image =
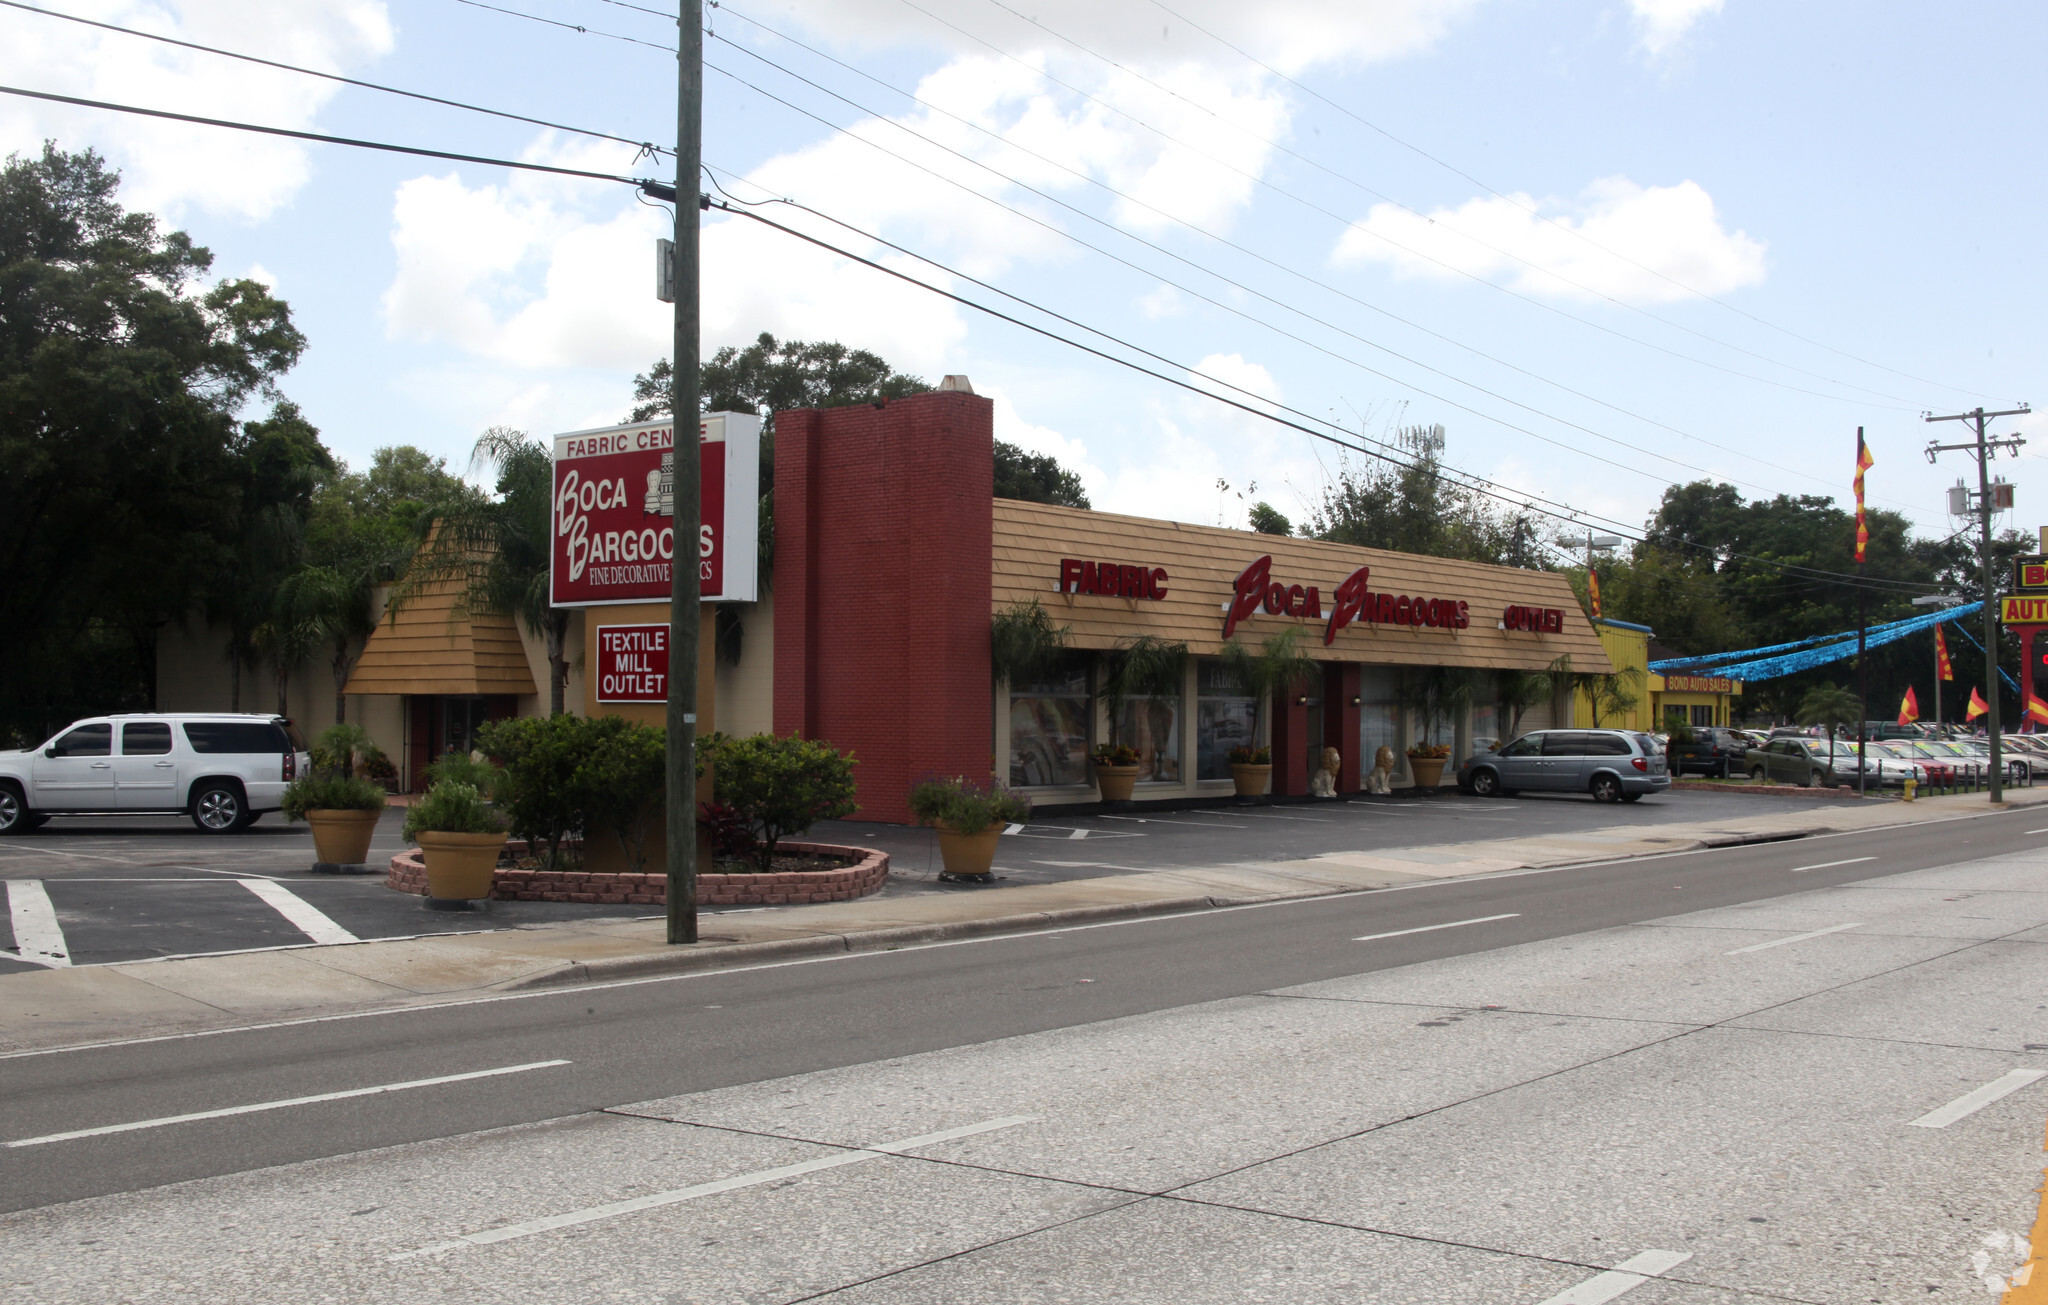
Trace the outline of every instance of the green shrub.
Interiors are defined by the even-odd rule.
[[[582,830],[584,819],[573,777],[586,752],[585,718],[563,715],[548,717],[525,717],[488,722],[477,731],[478,748],[503,768],[492,797],[514,835],[529,840],[549,869],[560,865],[562,840]]]
[[[493,798],[504,775],[503,769],[489,761],[469,753],[450,751],[428,766],[425,773],[428,788],[445,781],[466,784],[477,789],[487,799]]]
[[[296,779],[286,786],[280,800],[280,806],[289,821],[300,821],[310,810],[347,810],[380,811],[386,806],[386,794],[381,785],[365,778],[346,778],[313,773]]]
[[[409,808],[403,830],[404,837],[415,843],[420,832],[475,834],[504,833],[507,826],[504,818],[473,785],[447,780],[436,784],[420,799]]]
[[[353,779],[358,765],[369,775],[372,763],[380,763],[389,768],[389,762],[364,727],[357,723],[341,722],[326,728],[313,740],[308,750],[314,770],[345,779]]]
[[[1030,799],[1014,793],[992,778],[984,784],[971,784],[961,776],[923,781],[913,787],[909,801],[910,809],[920,824],[941,825],[964,834],[980,833],[994,824],[1026,821],[1030,813]]]
[[[804,832],[816,821],[844,817],[858,810],[852,771],[857,759],[820,741],[763,734],[721,740],[715,751],[715,802],[733,809],[755,837],[755,863],[764,873],[771,868],[779,839]]]
[[[655,818],[663,810],[666,770],[666,739],[665,728],[635,724],[617,716],[586,719],[581,741],[581,755],[571,776],[572,801],[580,811],[580,824],[587,839],[600,827],[616,836],[631,872],[645,871],[646,843]],[[699,747],[699,774],[704,749]]]

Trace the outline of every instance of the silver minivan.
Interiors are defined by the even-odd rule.
[[[1664,754],[1646,734],[1614,729],[1561,729],[1532,732],[1493,752],[1476,755],[1460,765],[1457,780],[1460,789],[1482,797],[1506,796],[1522,790],[1590,793],[1598,802],[1637,801],[1645,794],[1667,791],[1671,783]]]

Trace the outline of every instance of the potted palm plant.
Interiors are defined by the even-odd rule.
[[[943,777],[923,781],[913,787],[908,805],[918,822],[936,829],[946,876],[964,879],[989,880],[1000,836],[1008,824],[1029,819],[1030,800],[1011,792],[993,777],[985,783],[970,783],[962,777]]]
[[[1103,694],[1110,740],[1091,752],[1103,801],[1129,801],[1145,756],[1136,745],[1150,738],[1143,715],[1146,699],[1156,697],[1177,698],[1183,691],[1188,652],[1185,643],[1144,635],[1121,640],[1104,658]],[[1135,708],[1127,722],[1126,706]]]
[[[1271,771],[1271,750],[1269,746],[1238,746],[1230,749],[1228,756],[1236,797],[1247,798],[1263,796],[1269,786]]]
[[[361,866],[366,863],[375,828],[387,801],[384,786],[356,772],[374,761],[383,761],[383,755],[360,724],[337,724],[322,732],[313,743],[308,773],[294,778],[281,796],[280,805],[289,821],[306,820],[313,834],[317,869]]]
[[[1442,774],[1452,751],[1449,744],[1415,744],[1407,750],[1407,759],[1416,788],[1431,789],[1440,786]]]
[[[1221,656],[1226,670],[1252,701],[1253,718],[1249,744],[1232,749],[1229,756],[1237,797],[1249,799],[1265,794],[1271,774],[1271,745],[1258,742],[1266,733],[1266,716],[1268,700],[1290,693],[1313,680],[1318,673],[1316,662],[1300,649],[1300,630],[1291,627],[1263,641],[1257,652],[1233,638],[1224,643]]]
[[[467,901],[489,897],[494,872],[507,840],[507,822],[489,799],[500,772],[485,761],[460,754],[450,754],[428,770],[432,782],[425,795],[408,809],[403,835],[420,848],[427,878],[429,901]]]

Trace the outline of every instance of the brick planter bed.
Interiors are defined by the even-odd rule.
[[[850,900],[880,891],[888,877],[889,857],[885,852],[854,847],[785,841],[777,849],[782,852],[859,858],[856,864],[834,869],[756,874],[703,873],[698,876],[698,901],[703,906],[803,904]],[[660,874],[604,874],[575,871],[524,870],[501,866],[494,872],[492,899],[617,904],[664,905],[666,878]],[[420,852],[415,848],[392,857],[386,885],[393,890],[424,896],[428,885]]]

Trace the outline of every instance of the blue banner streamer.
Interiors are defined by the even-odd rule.
[[[1853,630],[1819,638],[1834,641],[1779,656],[1757,658],[1756,655],[1815,641],[1808,640],[1719,655],[1714,658],[1669,659],[1650,663],[1647,669],[1656,674],[1681,673],[1710,660],[1720,664],[1728,658],[1748,657],[1754,660],[1712,665],[1712,675],[1751,682],[1790,675],[1856,655],[1857,635]],[[1866,648],[1880,646],[1947,622],[1956,622],[1983,609],[1980,601],[1870,628],[1863,639]]]

